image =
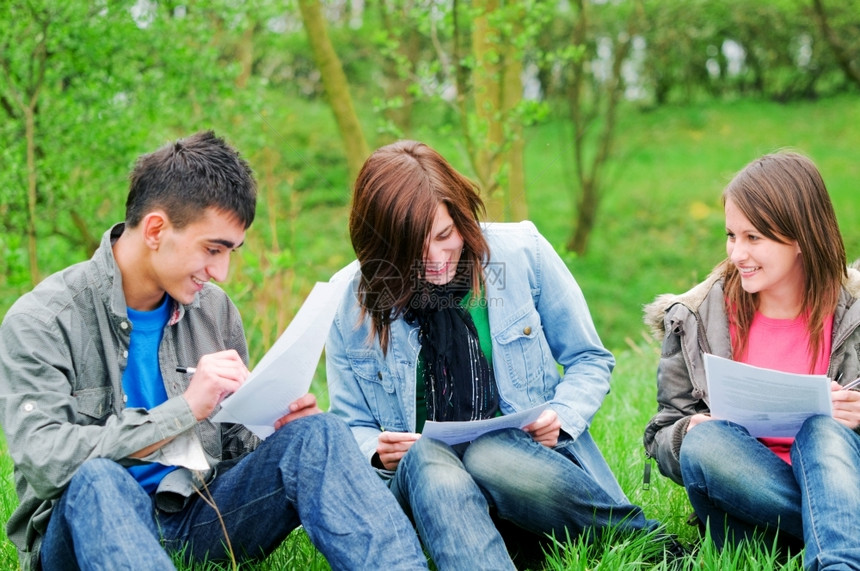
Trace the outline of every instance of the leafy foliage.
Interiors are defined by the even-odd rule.
[[[0,61],[4,74],[0,92],[6,117],[0,135],[0,147],[11,168],[0,170],[5,235],[24,235],[29,228],[46,248],[63,260],[89,254],[95,246],[102,227],[121,217],[125,193],[120,190],[134,156],[149,148],[231,112],[223,97],[229,96],[234,70],[219,60],[221,46],[215,40],[217,29],[204,12],[196,19],[185,13],[169,12],[164,6],[120,1],[95,4],[78,0],[63,3],[14,0],[2,4]],[[4,281],[18,287],[25,272],[16,264],[15,241],[6,243]],[[27,220],[29,182],[38,216]],[[39,267],[29,268],[34,279],[39,279]]]
[[[254,362],[275,339],[316,280],[325,279],[353,258],[346,229],[350,181],[334,123],[322,100],[322,88],[294,3],[274,0],[193,2],[138,0],[6,0],[0,9],[0,308],[31,287],[32,275],[44,275],[87,257],[102,231],[122,217],[127,174],[137,155],[197,130],[213,128],[238,147],[254,167],[261,185],[258,218],[235,261],[226,287],[244,315]],[[858,121],[857,89],[843,75],[805,3],[785,0],[752,3],[739,0],[644,1],[646,26],[635,40],[626,79],[629,98],[619,113],[618,155],[607,163],[601,216],[584,257],[563,253],[587,297],[601,338],[619,357],[614,391],[595,423],[595,434],[629,496],[689,542],[698,538],[683,522],[690,508],[678,487],[658,478],[647,495],[641,492],[641,431],[653,407],[654,347],[644,340],[639,308],[660,292],[685,290],[722,258],[723,222],[717,196],[730,175],[758,154],[789,146],[810,154],[821,168],[835,203],[850,258],[860,256],[860,209],[856,200]],[[415,0],[369,3],[323,2],[332,39],[357,100],[359,119],[378,145],[401,135],[427,140],[463,172],[472,172],[451,90],[457,70],[472,71],[477,61],[467,53],[452,58],[454,42],[470,42],[468,25],[455,34],[452,4]],[[590,43],[573,45],[568,32],[577,19],[570,1],[529,3],[520,34],[511,33],[511,19],[497,22],[521,52],[533,95],[513,112],[523,125],[529,211],[541,231],[562,250],[576,209],[564,186],[574,176],[561,125],[569,113],[561,103],[565,64],[585,58],[590,74],[600,68],[600,36],[619,37],[631,7],[629,2],[591,2],[593,28]],[[326,568],[300,531],[260,568]],[[832,25],[856,62],[857,0],[824,3]],[[737,568],[774,563],[765,552],[709,553],[705,542],[696,559],[697,568]],[[593,568],[611,555],[597,547],[559,545],[557,568]],[[15,502],[8,453],[0,452],[0,519],[7,518]],[[737,69],[722,49],[730,41],[742,47],[746,55]],[[14,549],[5,541],[0,550],[0,568],[15,567]],[[322,369],[312,388],[324,408],[328,402]],[[36,274],[28,256],[28,233],[32,228],[36,247]]]

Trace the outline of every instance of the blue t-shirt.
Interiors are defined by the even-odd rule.
[[[122,375],[122,383],[126,398],[125,407],[150,409],[166,401],[168,397],[165,389],[158,359],[158,351],[164,330],[169,318],[170,299],[166,295],[164,301],[157,309],[150,311],[139,311],[127,308],[128,317],[132,325],[127,367]],[[164,476],[177,467],[156,463],[152,463],[127,468],[148,493],[153,493]]]

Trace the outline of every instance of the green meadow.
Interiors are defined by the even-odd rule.
[[[653,471],[650,489],[643,489],[642,477],[646,462],[641,442],[642,430],[655,408],[655,374],[660,344],[651,338],[641,320],[641,308],[659,293],[684,291],[701,279],[725,256],[725,237],[720,192],[733,173],[761,154],[787,147],[810,155],[820,167],[836,208],[850,261],[860,256],[860,202],[858,198],[860,131],[860,96],[847,96],[786,104],[752,100],[728,101],[651,110],[626,108],[620,117],[615,150],[606,173],[599,218],[586,255],[578,257],[564,250],[575,212],[569,184],[573,177],[569,131],[560,123],[546,123],[527,129],[526,166],[529,217],[562,254],[583,290],[604,343],[615,353],[617,360],[612,389],[591,430],[627,494],[692,549],[688,555],[673,564],[662,559],[647,536],[602,541],[589,545],[561,538],[547,553],[543,569],[641,569],[645,568],[748,569],[800,569],[800,554],[777,554],[768,545],[718,551],[686,522],[691,510],[682,489]],[[261,184],[261,212],[224,285],[244,315],[254,361],[259,358],[294,313],[315,280],[323,280],[352,259],[347,230],[348,200],[341,167],[300,159],[294,169],[315,191],[296,191],[276,199],[267,192],[269,168],[259,154],[254,166]],[[332,146],[338,144],[325,107],[300,108],[290,112],[307,120],[273,127],[282,155],[302,156],[302,142],[315,137],[330,138]],[[300,529],[264,563],[240,566],[244,569],[329,569],[323,559]],[[468,172],[455,136],[426,125],[415,136],[438,148],[458,169]],[[0,520],[6,521],[16,505],[9,455],[0,453]],[[16,551],[3,534],[0,546],[0,569],[17,568]],[[311,387],[324,409],[328,403],[322,365]],[[14,295],[0,291],[5,310]]]

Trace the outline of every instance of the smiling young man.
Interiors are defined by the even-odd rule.
[[[426,568],[426,561],[411,525],[389,492],[364,461],[344,422],[319,410],[313,395],[307,394],[290,405],[291,412],[277,422],[278,431],[262,442],[242,426],[209,422],[222,399],[236,390],[248,376],[248,353],[240,316],[224,291],[210,282],[226,279],[231,253],[242,245],[255,214],[256,184],[248,164],[222,139],[204,131],[139,158],[131,175],[125,222],[108,229],[93,257],[51,276],[15,303],[0,325],[0,419],[8,441],[20,504],[6,526],[24,569],[172,569],[171,554],[190,561],[264,558],[300,523],[334,569],[368,566],[402,569]],[[197,367],[191,376],[176,370],[183,366]]]

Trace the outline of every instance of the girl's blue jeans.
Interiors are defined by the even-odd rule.
[[[563,441],[553,449],[536,442],[523,430],[507,429],[486,434],[467,445],[451,446],[430,438],[419,438],[402,459],[390,483],[392,492],[413,520],[425,547],[438,568],[447,570],[501,570],[515,568],[491,516],[491,507],[497,516],[539,535],[554,533],[557,539],[564,541],[568,532],[572,538],[583,532],[597,532],[608,526],[618,526],[622,530],[655,529],[658,523],[645,518],[640,507],[616,501],[575,461]]]
[[[813,570],[828,568],[860,569],[860,451],[860,436],[830,417],[817,416],[807,419],[798,433],[791,450],[791,465],[785,463],[739,425],[724,420],[714,420],[701,423],[689,431],[682,442],[680,460],[683,482],[692,505],[701,522],[708,522],[712,539],[720,548],[727,542],[735,543],[752,537],[754,533],[770,539],[778,532],[783,539],[802,541],[805,547],[804,567]]]

